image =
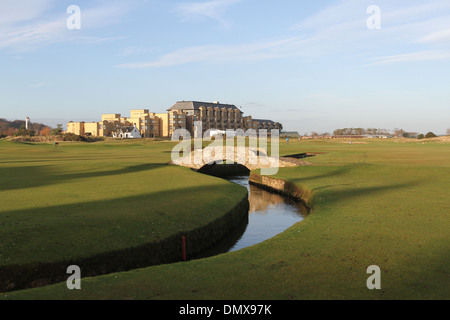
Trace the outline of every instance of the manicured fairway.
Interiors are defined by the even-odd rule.
[[[290,181],[301,187],[312,191],[312,212],[306,219],[274,238],[249,248],[201,260],[152,267],[82,280],[82,290],[69,292],[65,283],[34,289],[0,295],[0,298],[17,299],[298,299],[450,299],[450,200],[450,144],[366,140],[353,144],[331,141],[292,142],[288,145],[281,144],[281,154],[308,152],[322,153],[316,157],[304,159],[315,165],[281,169],[276,177]],[[111,165],[132,166],[122,146],[107,146],[89,145],[78,157],[85,159],[105,156],[108,148],[117,148],[121,158],[111,160]],[[47,172],[47,183],[33,188],[63,187],[82,179],[60,179],[55,172],[41,168],[34,173]],[[381,268],[381,290],[367,290],[367,268],[374,264]],[[31,194],[32,199],[18,205],[13,202],[7,204],[13,212],[45,206]],[[203,182],[226,189],[228,185],[213,178],[199,178],[194,174],[191,179],[208,179]],[[61,205],[75,203],[82,195],[90,197],[86,189],[73,199],[66,193]],[[88,169],[94,172],[114,171],[100,167],[75,167],[75,176]],[[131,184],[137,183],[141,186],[141,172],[126,172]],[[168,182],[157,186],[161,192],[177,188]],[[109,175],[99,175],[92,180],[99,187]],[[2,195],[8,192],[8,199],[13,199],[14,189],[2,190]],[[10,246],[6,246],[2,244],[11,254],[20,254]],[[154,153],[164,149],[159,145],[155,145]],[[13,167],[25,167],[24,163],[16,163]],[[14,223],[13,218],[8,218],[9,225]],[[25,154],[22,161],[30,161]],[[183,208],[191,209],[191,202]],[[23,189],[16,199],[25,194]],[[125,231],[122,237],[130,237]],[[33,167],[44,164],[33,163]],[[169,168],[156,168],[163,171]]]
[[[141,246],[210,223],[232,208],[240,200],[246,197],[246,190],[226,181],[195,173],[189,169],[165,165],[170,159],[171,143],[133,143],[121,142],[86,144],[62,144],[57,150],[50,144],[28,144],[0,142],[0,272],[5,266],[16,270],[22,268],[26,271],[44,263],[51,263],[89,258],[98,255]],[[10,286],[17,285],[17,281],[12,280]],[[117,262],[126,266],[127,261]]]

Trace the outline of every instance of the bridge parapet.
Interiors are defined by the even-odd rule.
[[[227,164],[239,164],[244,166],[251,170],[266,168],[271,168],[290,167],[297,166],[297,164],[283,160],[283,158],[269,156],[267,150],[263,148],[217,146],[203,149],[195,149],[186,156],[173,159],[172,163],[178,165],[197,170],[206,165],[223,162]]]

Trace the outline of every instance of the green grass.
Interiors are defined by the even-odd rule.
[[[98,255],[137,247],[164,239],[181,232],[186,232],[208,224],[222,216],[246,196],[246,190],[226,181],[199,174],[185,168],[165,165],[170,159],[171,143],[118,143],[84,144],[63,144],[58,150],[49,144],[29,144],[0,142],[0,267],[16,267],[89,258]]]
[[[325,153],[305,160],[316,165],[281,169],[276,177],[285,179],[313,192],[313,210],[307,218],[274,238],[240,251],[200,260],[152,267],[82,280],[82,291],[69,291],[64,283],[45,287],[0,295],[0,298],[17,299],[258,299],[449,299],[450,236],[449,232],[450,160],[450,145],[443,143],[400,143],[392,141],[366,140],[364,145],[322,141],[292,142],[288,145],[281,143],[281,155],[308,152]],[[378,265],[381,269],[382,290],[368,291],[366,268],[371,265]],[[106,153],[115,148],[122,150],[123,146],[89,145],[79,156],[85,158]],[[227,184],[211,178],[207,183],[219,184],[222,189]],[[37,198],[25,205],[30,210],[39,199]],[[152,153],[164,149],[161,145],[153,145]],[[104,171],[86,164],[85,170]],[[130,179],[137,179],[135,173],[126,173]],[[8,191],[24,194],[24,188]],[[57,184],[75,183],[77,179],[69,180]],[[117,160],[112,163],[128,163],[127,159]],[[98,185],[106,177],[98,176]],[[85,148],[74,145],[74,150]],[[37,189],[54,186],[36,186]],[[190,204],[182,209],[192,209]],[[79,175],[84,170],[78,167]],[[136,151],[143,147],[137,145]]]

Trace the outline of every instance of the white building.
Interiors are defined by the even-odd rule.
[[[142,138],[142,137],[139,131],[136,127],[120,127],[113,133],[113,137],[115,138],[132,139],[138,139]]]

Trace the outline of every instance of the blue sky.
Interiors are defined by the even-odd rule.
[[[450,0],[338,0],[334,1],[264,0],[219,0],[195,1],[129,0],[125,1],[105,0],[0,0],[0,117],[12,120],[27,117],[53,125],[70,121],[99,121],[102,113],[120,113],[127,116],[132,108],[147,108],[154,112],[163,112],[179,100],[218,101],[241,106],[245,114],[282,122],[287,130],[328,132],[345,127],[402,128],[409,131],[444,133],[450,126]],[[66,10],[71,4],[81,8],[81,30],[68,30],[66,22],[70,15]],[[380,8],[381,29],[370,30],[366,21],[373,16],[367,10],[373,4]]]

